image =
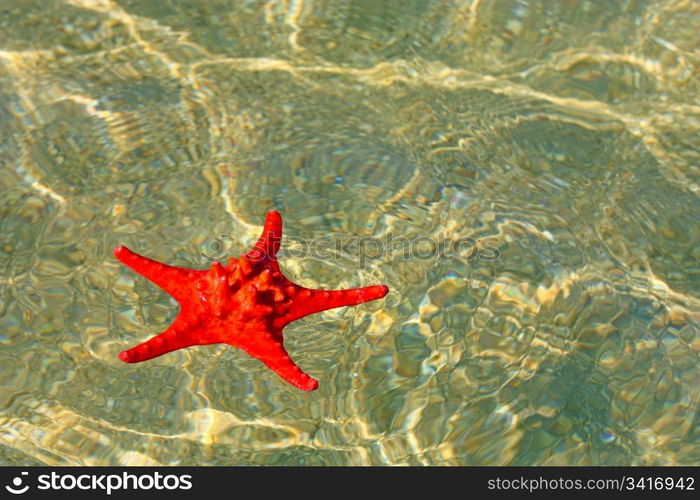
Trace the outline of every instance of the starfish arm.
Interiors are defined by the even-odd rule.
[[[250,355],[261,361],[279,376],[290,384],[299,389],[306,391],[312,391],[318,389],[318,381],[305,373],[294,363],[284,348],[281,341],[277,342],[267,342],[264,348],[246,349],[241,346],[232,344],[236,347],[242,348]]]
[[[288,312],[275,320],[275,327],[282,327],[299,318],[337,307],[356,305],[378,299],[384,297],[388,292],[388,287],[384,285],[375,285],[361,288],[341,290],[322,290],[304,289],[297,295]]]
[[[187,334],[189,330],[188,325],[184,322],[177,319],[168,329],[152,338],[130,349],[124,351],[119,354],[119,359],[127,363],[136,363],[152,359],[172,351],[192,346],[199,343],[193,340],[193,336]]]
[[[267,215],[261,236],[251,251],[245,256],[254,261],[259,261],[267,259],[274,260],[277,253],[280,247],[282,236],[282,218],[278,211],[270,210]]]
[[[174,297],[178,302],[190,296],[188,284],[203,272],[201,271],[181,268],[167,265],[142,256],[130,250],[123,245],[119,245],[114,250],[114,256],[124,264],[154,283]]]

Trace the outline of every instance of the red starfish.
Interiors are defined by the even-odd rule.
[[[261,361],[286,381],[300,389],[310,391],[318,388],[318,381],[305,374],[290,358],[283,346],[282,329],[291,322],[302,317],[336,307],[359,304],[384,297],[389,289],[383,285],[344,290],[323,290],[307,289],[289,281],[280,271],[276,256],[280,246],[282,233],[282,219],[277,211],[269,211],[262,234],[252,250],[238,260],[231,258],[227,267],[217,262],[208,270],[194,270],[170,266],[139,255],[122,246],[115,247],[114,254],[121,262],[168,292],[180,305],[180,311],[174,323],[162,333],[135,347],[120,353],[119,358],[128,364],[145,361],[175,350],[195,345],[225,343],[241,349]]]

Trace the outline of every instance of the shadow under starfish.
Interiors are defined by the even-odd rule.
[[[225,343],[241,349],[251,356],[260,360],[287,382],[302,390],[310,391],[318,388],[318,381],[304,373],[290,358],[283,346],[283,328],[291,322],[302,317],[336,307],[355,305],[384,297],[388,292],[388,287],[380,285],[344,290],[320,290],[304,288],[288,280],[280,271],[276,256],[282,239],[282,220],[279,212],[271,211],[267,215],[262,234],[252,250],[238,259],[231,258],[227,267],[215,262],[209,270],[196,270],[170,266],[144,257],[121,245],[115,248],[114,254],[121,262],[168,292],[180,304],[180,312],[172,325],[162,333],[135,347],[120,353],[119,358],[128,364],[145,361],[175,350],[197,345]]]

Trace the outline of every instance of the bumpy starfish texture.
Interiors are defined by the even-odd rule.
[[[260,360],[287,382],[302,390],[310,391],[318,388],[318,381],[303,372],[291,359],[284,348],[282,330],[289,323],[302,317],[336,307],[355,305],[384,297],[389,289],[383,285],[344,290],[320,290],[304,288],[288,280],[280,271],[276,258],[282,235],[282,219],[278,212],[270,211],[267,215],[262,235],[251,251],[237,259],[231,258],[227,267],[215,262],[209,270],[195,270],[170,266],[147,258],[133,252],[124,246],[115,247],[114,254],[121,262],[168,292],[180,304],[180,311],[174,323],[162,333],[135,347],[120,353],[119,357],[123,362],[134,363],[148,360],[175,350],[197,345],[225,343],[241,349],[251,356]]]

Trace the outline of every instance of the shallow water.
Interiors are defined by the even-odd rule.
[[[513,464],[696,464],[700,459],[698,402],[700,398],[700,106],[700,8],[693,1],[342,1],[156,2],[92,0],[0,2],[0,464]],[[286,328],[286,347],[303,369],[321,381],[319,390],[307,394],[290,386],[243,352],[224,346],[195,347],[135,365],[122,364],[116,355],[166,328],[178,311],[170,296],[117,262],[111,248],[121,243],[169,264],[200,268],[246,250],[270,208],[283,212],[287,241],[279,262],[289,277],[307,286],[340,288],[386,282],[392,290],[385,300],[310,316]]]

